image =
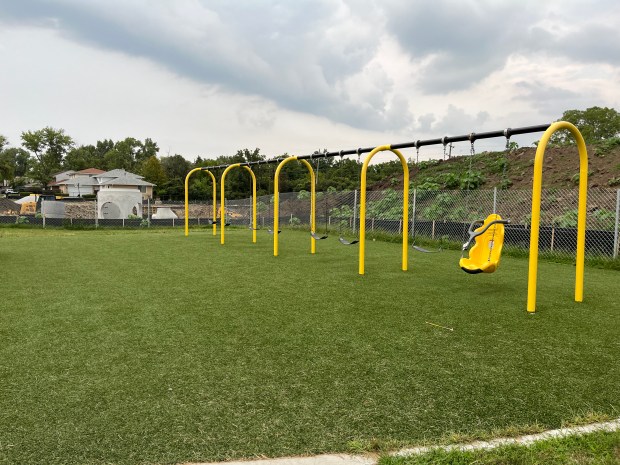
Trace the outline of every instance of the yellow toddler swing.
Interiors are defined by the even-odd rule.
[[[503,220],[499,214],[491,214],[484,221],[477,220],[471,223],[468,231],[469,235],[469,239],[462,247],[462,254],[459,264],[462,270],[469,274],[488,273],[492,273],[496,271],[499,265],[504,239],[504,225],[511,222],[508,220]],[[464,257],[465,252],[475,239],[475,243],[469,252],[468,258]],[[482,225],[474,230],[476,224]]]

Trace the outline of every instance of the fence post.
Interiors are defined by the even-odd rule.
[[[173,216],[172,221],[172,226],[175,227],[175,219]]]
[[[399,227],[398,232],[400,235],[402,231],[403,221],[401,217],[399,220]]]
[[[98,228],[98,201],[96,198],[94,203],[95,209],[95,228]]]
[[[615,225],[614,236],[614,248],[613,257],[614,259],[618,257],[619,241],[619,235],[620,213],[620,189],[617,190],[616,209]]]
[[[73,225],[73,219],[74,218],[70,217],[70,224]]]
[[[415,238],[415,223],[416,209],[417,189],[415,188],[414,187],[413,192],[412,210],[411,221],[411,236]]]
[[[126,219],[122,218],[122,228],[126,227],[125,226],[125,220]]]
[[[358,193],[357,188],[354,192],[354,202],[353,215],[353,219],[352,230],[355,235],[356,229],[356,223],[357,205]]]
[[[432,237],[431,237],[434,241],[435,237],[435,220],[433,220],[432,223]]]
[[[150,197],[147,197],[147,227],[151,228],[150,227],[150,214],[151,210],[150,205]]]
[[[554,248],[555,229],[555,228],[556,227],[552,226],[551,237],[550,247],[550,251],[553,252]]]
[[[42,223],[44,229],[46,226],[46,216],[44,213],[42,216]]]
[[[374,231],[375,218],[373,217],[371,220],[371,230]]]
[[[496,214],[497,212],[497,187],[494,187],[493,196],[493,214]]]

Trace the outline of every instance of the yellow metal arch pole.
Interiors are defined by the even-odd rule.
[[[273,224],[274,246],[274,256],[278,256],[279,248],[278,250],[279,210],[279,178],[280,172],[283,166],[293,160],[297,160],[297,156],[291,156],[281,161],[276,169],[274,177],[274,219]],[[305,160],[300,160],[308,169],[310,174],[311,188],[311,232],[315,232],[315,176],[311,165]],[[314,254],[316,249],[316,240],[311,235],[311,253]]]
[[[244,165],[243,168],[250,173],[252,180],[252,227],[253,233],[252,238],[252,242],[256,244],[256,240],[257,234],[256,235],[257,226],[257,219],[256,196],[256,190],[257,182],[255,174],[249,167]]]
[[[207,169],[203,169],[201,170],[209,174],[212,180],[212,192],[213,204],[212,208],[213,236],[217,236],[217,226],[216,222],[217,218],[217,184],[216,179],[212,172]]]
[[[408,219],[409,173],[409,169],[406,160],[399,150],[392,149],[390,145],[385,145],[374,148],[366,158],[363,164],[361,174],[360,220],[359,233],[359,274],[364,276],[365,270],[365,248],[366,216],[366,186],[367,170],[370,160],[378,153],[382,151],[390,151],[397,155],[401,162],[403,169],[403,213],[402,222],[403,226],[402,257],[402,270],[407,272],[408,266]]]
[[[189,216],[188,190],[189,186],[189,180],[192,174],[197,171],[204,171],[210,175],[212,179],[213,189],[213,220],[215,223],[217,210],[216,204],[217,200],[216,180],[214,175],[207,169],[198,167],[200,168],[195,168],[189,171],[185,179],[185,236],[187,237],[189,234],[189,226],[188,222]],[[214,222],[213,227],[213,235],[216,235],[216,225]]]
[[[562,129],[568,129],[576,140],[580,159],[578,219],[577,228],[576,271],[575,292],[575,302],[583,302],[583,292],[585,249],[587,199],[588,173],[588,157],[585,142],[579,130],[570,122],[560,121],[552,124],[545,132],[538,143],[534,165],[533,189],[531,221],[530,251],[528,281],[527,311],[531,313],[536,311],[537,266],[538,262],[540,216],[541,200],[543,159],[545,150],[552,133]]]
[[[238,163],[229,166],[225,169],[221,176],[220,187],[220,202],[221,208],[220,210],[221,238],[220,242],[223,246],[225,243],[225,207],[225,179],[228,172],[232,169],[241,165]]]
[[[316,223],[316,193],[315,174],[312,167],[310,163],[304,159],[300,160],[308,169],[310,175],[311,193],[311,214],[310,219],[311,225],[311,233],[315,233]],[[316,241],[311,234],[310,242],[311,240],[311,254],[315,254],[316,250]]]

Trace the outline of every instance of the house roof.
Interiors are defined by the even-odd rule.
[[[74,186],[78,185],[84,186],[99,185],[98,180],[92,177],[85,175],[86,176],[81,176],[56,182],[55,185],[70,185]]]
[[[99,178],[108,177],[116,178],[123,177],[130,177],[142,179],[144,177],[127,171],[123,169],[114,169],[114,170],[103,172],[94,176]]]
[[[101,185],[120,185],[141,186],[156,186],[153,184],[137,177],[131,176],[121,176],[114,179],[107,181],[101,183]]]
[[[75,170],[63,170],[58,172],[52,173],[52,176],[57,176],[61,174],[65,174],[69,175],[75,173]]]
[[[20,211],[20,205],[13,201],[9,199],[4,198],[0,198],[0,211],[4,212],[11,211]]]
[[[105,172],[106,171],[95,168],[88,168],[76,172],[75,174],[82,175],[97,175],[105,173]]]

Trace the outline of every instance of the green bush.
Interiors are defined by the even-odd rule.
[[[574,228],[577,226],[578,212],[577,208],[572,210],[569,210],[563,214],[559,216],[554,218],[553,223],[557,226],[563,228]]]
[[[620,147],[620,137],[613,137],[604,140],[597,144],[594,150],[594,155],[600,157],[604,157],[608,154],[615,148]]]
[[[417,188],[420,190],[432,191],[439,190],[441,189],[441,185],[434,180],[434,178],[425,178],[421,184],[419,184]]]
[[[481,171],[468,171],[461,179],[459,188],[466,190],[469,189],[475,189],[479,187],[484,183],[485,179]]]

